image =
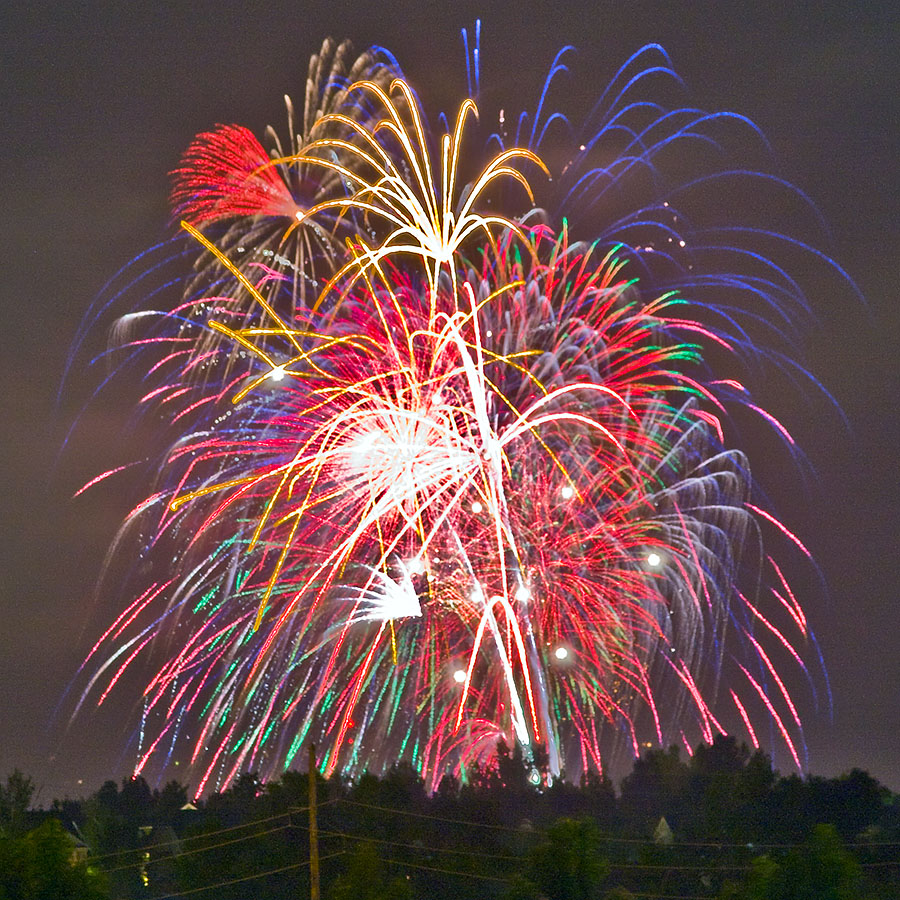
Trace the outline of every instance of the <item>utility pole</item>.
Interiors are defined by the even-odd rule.
[[[316,807],[316,777],[317,771],[314,745],[310,743],[309,750],[308,777],[309,781],[308,793],[309,797],[309,825],[310,847],[310,900],[320,900],[319,858]]]

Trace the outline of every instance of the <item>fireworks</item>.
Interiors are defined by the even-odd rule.
[[[666,153],[678,141],[710,143],[709,130],[744,121],[637,101],[632,96],[647,72],[672,72],[637,55],[616,75],[558,173],[545,163],[541,149],[556,117],[521,117],[514,141],[502,129],[485,143],[500,147],[486,156],[466,128],[479,116],[475,98],[462,102],[452,130],[433,136],[418,100],[391,58],[373,51],[348,64],[349,49],[327,43],[311,63],[302,128],[285,147],[272,136],[271,153],[238,125],[199,135],[177,169],[174,205],[199,260],[180,302],[153,318],[153,330],[126,339],[156,381],[144,399],[168,414],[170,443],[159,460],[157,489],[128,516],[120,546],[138,532],[141,555],[166,559],[165,576],[142,583],[84,663],[92,674],[80,700],[105,698],[127,670],[147,671],[135,771],[189,761],[200,790],[227,785],[243,771],[280,772],[308,740],[323,749],[326,771],[378,771],[407,758],[435,788],[442,775],[484,759],[502,738],[519,741],[527,760],[547,758],[546,779],[594,768],[622,741],[636,755],[643,744],[691,743],[729,730],[758,745],[758,722],[769,722],[799,767],[803,750],[801,720],[785,680],[804,672],[811,637],[803,611],[766,543],[802,544],[756,500],[745,454],[728,446],[728,409],[742,403],[793,444],[784,426],[756,405],[732,371],[709,375],[711,357],[736,370],[752,354],[749,332],[777,312],[781,331],[802,306],[793,282],[749,241],[763,233],[749,229],[691,230],[682,211],[702,180],[665,181]],[[709,174],[714,181],[755,177],[723,164]]]

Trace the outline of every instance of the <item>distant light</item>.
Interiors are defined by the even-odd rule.
[[[561,494],[564,499],[571,499],[575,493],[574,489],[571,485],[565,484],[561,490]]]
[[[515,595],[516,600],[521,603],[527,602],[531,596],[531,593],[529,589],[523,585],[518,588]]]
[[[483,512],[483,504],[479,501],[474,501],[471,506],[472,512],[476,514]]]
[[[409,573],[418,575],[424,573],[425,567],[421,558],[414,558],[408,562],[407,566]]]
[[[454,681],[460,684],[464,683],[466,679],[466,671],[462,669],[457,669],[453,674]]]
[[[270,372],[268,377],[273,381],[277,382],[283,380],[285,373],[285,369],[281,366],[275,366]]]
[[[656,568],[662,563],[662,559],[660,555],[654,552],[650,552],[647,557],[647,564],[651,567]]]
[[[568,650],[565,646],[560,646],[553,652],[557,659],[562,660],[566,659],[568,656]]]

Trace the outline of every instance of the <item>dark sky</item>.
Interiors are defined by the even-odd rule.
[[[827,594],[810,578],[800,591],[825,655],[834,695],[834,716],[805,711],[811,771],[830,776],[858,765],[900,791],[900,604],[898,600],[898,337],[900,333],[898,217],[898,21],[890,3],[751,3],[575,0],[572,4],[444,2],[191,2],[170,13],[157,4],[54,4],[5,2],[0,17],[0,100],[3,345],[2,584],[0,626],[0,777],[17,765],[41,784],[40,802],[94,790],[104,778],[125,776],[132,760],[122,756],[129,698],[65,733],[53,710],[118,598],[94,598],[93,589],[108,545],[127,506],[119,487],[105,487],[72,502],[71,494],[92,475],[127,459],[121,438],[130,411],[113,398],[85,414],[68,449],[60,455],[64,434],[88,395],[93,376],[77,370],[59,407],[55,403],[66,355],[80,321],[106,279],[136,254],[166,235],[168,174],[194,134],[219,122],[240,122],[261,135],[266,124],[283,125],[282,94],[301,96],[308,59],[326,35],[390,47],[432,110],[455,107],[466,87],[459,29],[482,17],[483,88],[512,107],[534,106],[537,89],[557,48],[569,42],[578,48],[572,94],[595,95],[627,57],[648,40],[663,43],[699,108],[737,110],[759,123],[776,150],[778,171],[811,196],[832,230],[817,242],[849,272],[866,298],[865,306],[838,279],[813,277],[810,300],[821,326],[811,330],[803,359],[839,402],[850,427],[821,396],[795,394],[773,381],[765,398],[800,439],[818,477],[805,484],[787,468],[763,473],[778,512],[801,534],[824,570]]]

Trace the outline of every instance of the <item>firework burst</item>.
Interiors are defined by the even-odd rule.
[[[706,362],[713,351],[739,364],[749,345],[738,307],[751,297],[750,320],[799,300],[787,275],[761,254],[710,239],[686,249],[673,198],[686,196],[696,181],[657,190],[625,216],[601,220],[600,200],[658,164],[669,146],[718,118],[631,101],[633,57],[595,108],[592,136],[577,143],[543,210],[535,210],[532,183],[550,173],[541,157],[543,96],[532,124],[479,168],[463,158],[465,127],[478,108],[465,99],[452,129],[433,141],[420,104],[392,61],[372,51],[350,64],[348,47],[327,43],[311,64],[302,130],[268,154],[248,130],[228,125],[196,138],[176,175],[175,208],[199,250],[198,272],[152,338],[169,351],[150,368],[158,382],[146,398],[170,410],[176,438],[160,458],[158,488],[133,511],[123,531],[148,534],[141,551],[170,558],[165,578],[143,585],[88,656],[82,699],[104,699],[127,670],[146,672],[136,772],[188,757],[201,790],[226,785],[245,770],[279,773],[308,739],[324,748],[327,771],[380,771],[403,758],[413,762],[433,789],[444,774],[483,759],[501,737],[518,740],[528,760],[542,747],[549,779],[602,767],[612,747],[695,741],[733,730],[759,745],[754,723],[768,721],[799,767],[803,750],[801,721],[781,670],[804,666],[810,635],[805,616],[777,562],[763,548],[773,537],[801,545],[755,498],[746,457],[726,442],[728,407],[742,402],[791,439],[735,378],[711,378]],[[705,266],[712,259],[752,257],[760,271]],[[613,162],[598,168],[591,159],[612,134],[619,143]],[[590,243],[573,239],[564,215],[594,225]]]

